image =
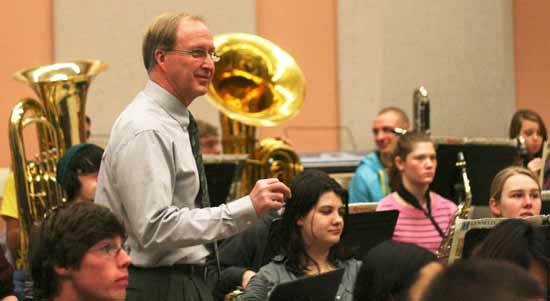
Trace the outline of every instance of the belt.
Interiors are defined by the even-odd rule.
[[[203,279],[207,279],[208,274],[208,265],[182,264],[177,264],[171,266],[149,267],[142,267],[130,265],[129,269],[131,270],[156,272],[164,274],[167,273],[180,273],[188,275],[193,275],[201,277]]]

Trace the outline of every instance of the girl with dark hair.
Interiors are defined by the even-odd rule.
[[[399,138],[394,154],[394,168],[392,175],[398,179],[395,192],[390,194],[380,201],[377,207],[377,211],[392,210],[399,210],[399,217],[394,231],[393,240],[413,243],[432,251],[436,252],[444,237],[451,219],[457,208],[454,203],[433,192],[429,191],[429,186],[434,178],[437,165],[435,146],[429,137],[422,133],[410,132]]]
[[[547,139],[547,131],[543,119],[538,113],[530,110],[518,110],[513,116],[511,122],[509,132],[509,138],[514,139],[522,136],[525,140],[525,144],[527,152],[524,164],[527,167],[532,171],[538,173],[542,168],[544,163],[541,158],[543,150],[543,144]]]
[[[540,284],[546,291],[549,284],[549,279],[548,272],[550,269],[550,247],[549,242],[540,226],[528,222],[520,219],[510,219],[500,223],[492,229],[482,243],[473,253],[474,257],[495,259],[502,260],[516,264],[528,271]]]
[[[93,144],[76,144],[69,148],[63,157],[58,161],[56,175],[57,182],[61,185],[66,193],[68,202],[90,201],[94,200],[97,183],[97,179],[104,150],[100,147]]]
[[[489,206],[492,217],[522,218],[526,218],[531,216],[540,214],[542,204],[541,195],[541,188],[537,179],[533,172],[523,167],[517,166],[511,166],[500,171],[494,178],[491,184],[490,191]]]
[[[352,300],[353,286],[360,263],[346,255],[340,244],[340,239],[344,226],[344,219],[347,212],[347,192],[333,179],[324,173],[316,171],[306,171],[295,178],[291,185],[292,198],[286,202],[280,225],[275,231],[277,241],[274,245],[278,246],[280,254],[273,259],[271,263],[261,268],[259,272],[251,279],[243,294],[239,296],[237,300],[267,300],[272,290],[277,284],[290,281],[306,275],[317,275],[343,267],[345,271],[337,293],[337,300]]]
[[[435,254],[425,249],[412,244],[404,243],[393,241],[386,241],[376,246],[369,251],[364,259],[355,284],[354,297],[355,301],[369,300],[370,301],[396,301],[419,300],[420,296],[433,277],[443,269],[443,266],[437,262],[437,258]]]

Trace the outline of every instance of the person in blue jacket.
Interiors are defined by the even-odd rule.
[[[390,192],[388,173],[389,168],[392,164],[391,159],[391,155],[395,146],[398,136],[394,131],[394,128],[409,129],[409,119],[404,111],[396,107],[388,107],[381,110],[377,115],[373,121],[372,130],[376,146],[376,150],[369,153],[362,159],[349,185],[349,203],[368,202],[377,202]]]

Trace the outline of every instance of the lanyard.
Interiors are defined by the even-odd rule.
[[[424,214],[431,222],[441,237],[445,239],[445,235],[435,220],[432,215],[431,208],[431,204],[430,193],[428,189],[425,196],[426,200],[426,204],[427,210],[422,207],[416,197],[411,193],[404,187],[403,183],[401,183],[397,191],[398,195],[404,200],[415,208],[422,211]]]

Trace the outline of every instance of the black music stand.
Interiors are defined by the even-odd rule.
[[[271,301],[334,301],[345,270],[342,268],[333,271],[314,276],[305,276],[292,281],[279,284],[273,290],[268,300]]]
[[[247,155],[204,155],[204,163],[205,173],[207,181],[210,200],[210,206],[215,207],[233,200],[235,196]]]
[[[511,144],[496,144],[480,143],[456,141],[450,141],[440,142],[435,139],[437,147],[437,156],[438,164],[434,180],[431,185],[431,189],[446,198],[457,202],[461,197],[461,186],[457,187],[457,183],[462,183],[460,174],[455,166],[458,152],[463,152],[467,163],[467,170],[472,192],[473,205],[488,205],[490,185],[495,175],[501,170],[518,162],[518,152],[517,147]]]
[[[390,210],[388,211],[366,212],[352,214],[348,215],[346,220],[345,231],[342,237],[344,245],[355,251],[355,257],[360,260],[362,260],[364,255],[373,247],[382,242],[392,238],[396,223],[400,212],[396,210]]]
[[[471,257],[472,253],[476,247],[480,245],[485,239],[493,228],[487,228],[483,229],[472,229],[467,232],[465,236],[463,252],[462,253],[462,258],[465,259]],[[544,232],[547,238],[550,239],[550,226],[544,225],[538,227]]]

